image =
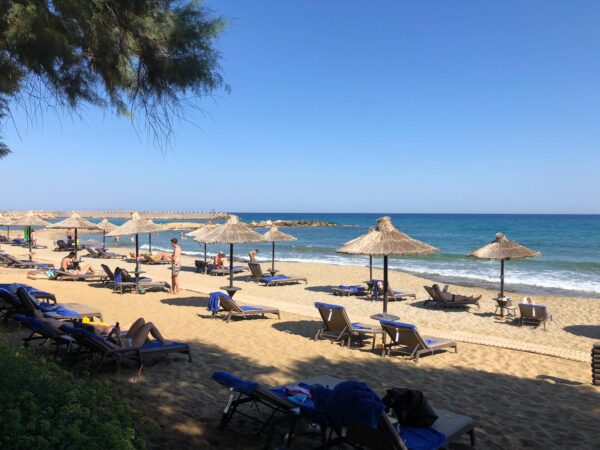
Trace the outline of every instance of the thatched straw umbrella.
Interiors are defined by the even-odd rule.
[[[216,224],[208,223],[204,224],[202,228],[199,228],[186,234],[186,236],[192,237],[194,241],[204,244],[204,269],[205,275],[207,272],[207,243],[203,240],[203,236],[207,234],[219,225]]]
[[[5,215],[0,215],[0,226],[6,226],[7,228],[7,239],[10,239],[10,227],[15,218],[7,214],[3,214]]]
[[[336,251],[340,253],[362,255],[366,255],[383,256],[384,286],[384,298],[383,313],[373,316],[374,319],[381,320],[388,320],[394,316],[387,315],[388,270],[388,255],[410,256],[425,255],[438,251],[435,247],[411,238],[394,227],[390,217],[386,216],[381,218],[377,219],[378,225],[374,230],[370,230],[364,235],[350,241]]]
[[[275,256],[275,242],[292,241],[298,239],[290,235],[282,232],[281,232],[276,225],[272,225],[270,229],[263,235],[264,240],[272,242],[272,264],[271,271],[273,275],[275,272],[274,266]]]
[[[363,239],[365,235],[363,235],[348,242],[342,247],[341,248],[336,250],[336,252],[341,253],[347,253],[343,250],[348,246],[350,246],[356,241]],[[373,255],[369,254],[369,280],[373,280]],[[367,234],[371,233],[375,231],[375,228],[371,227],[368,230]]]
[[[160,225],[156,224],[150,220],[142,218],[136,211],[131,214],[131,219],[107,234],[109,236],[135,235],[135,246],[136,266],[135,270],[136,280],[136,289],[139,293],[139,274],[140,270],[139,265],[139,234],[142,234],[162,231],[162,227]]]
[[[230,244],[230,282],[228,291],[232,294],[240,288],[233,288],[233,250],[234,244],[261,242],[265,241],[263,236],[251,229],[245,224],[240,222],[238,217],[234,215],[230,215],[228,221],[224,224],[217,226],[202,237],[203,242],[210,244]]]
[[[106,248],[106,233],[115,230],[118,226],[110,222],[105,218],[98,224],[97,225],[99,230],[102,230],[103,234],[103,248]]]
[[[78,229],[93,230],[98,230],[98,225],[87,220],[83,218],[77,213],[72,213],[69,217],[62,221],[52,224],[51,224],[46,228],[51,229],[74,229],[75,233],[75,258],[77,261],[78,239]]]
[[[36,214],[32,212],[28,212],[28,213],[11,221],[10,224],[12,226],[26,226],[28,231],[29,239],[28,238],[29,250],[29,257],[32,261],[32,249],[31,228],[34,226],[41,226],[46,227],[50,223],[42,219]]]
[[[504,298],[504,265],[506,260],[515,259],[520,259],[532,257],[537,257],[542,256],[540,252],[532,250],[506,238],[503,233],[497,233],[495,239],[491,242],[466,256],[480,259],[501,260],[500,289],[500,298]]]

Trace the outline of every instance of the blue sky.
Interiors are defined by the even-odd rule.
[[[222,68],[232,93],[219,92],[200,103],[205,113],[193,113],[187,118],[195,124],[179,123],[172,148],[163,154],[143,132],[136,133],[127,119],[88,107],[77,117],[46,111],[33,125],[17,110],[14,124],[4,121],[2,135],[15,153],[0,163],[3,184],[0,208],[65,208],[321,212],[405,212],[600,213],[600,203],[594,200],[600,186],[597,173],[600,162],[600,3],[591,1],[455,1],[449,2],[317,0],[213,0],[205,3],[229,20],[229,27],[216,44],[223,55]]]

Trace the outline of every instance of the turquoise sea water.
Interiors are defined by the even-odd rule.
[[[391,214],[392,220],[396,227],[414,238],[428,243],[440,249],[438,254],[420,257],[394,257],[390,259],[390,267],[442,281],[489,286],[498,286],[499,262],[468,259],[466,254],[492,240],[498,231],[526,246],[542,252],[541,258],[507,262],[506,279],[508,288],[528,292],[568,293],[577,295],[600,296],[600,215],[497,215],[449,214]],[[334,250],[344,243],[366,232],[382,214],[241,213],[240,217],[244,222],[284,219],[311,219],[336,222],[343,226],[328,228],[285,228],[281,230],[298,237],[297,241],[277,243],[277,258],[282,260],[308,262],[312,261],[363,266],[368,263],[368,257],[337,254]],[[245,257],[250,248],[259,248],[259,259],[270,260],[270,243],[235,246],[235,256]],[[179,231],[153,234],[153,249],[170,250],[169,239],[174,236],[181,237]],[[201,255],[204,247],[188,238],[181,241],[183,252],[194,255]],[[228,251],[225,245],[207,246],[210,254],[222,249]],[[147,235],[139,239],[147,248]],[[374,259],[374,265],[381,267],[381,259]],[[130,245],[130,241],[125,239],[120,245]],[[98,241],[98,236],[84,236]],[[357,280],[347,280],[351,284]],[[262,233],[266,229],[257,229]]]

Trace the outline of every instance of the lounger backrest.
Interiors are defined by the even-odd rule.
[[[44,337],[52,339],[58,337],[58,333],[53,329],[47,325],[43,322],[34,318],[25,316],[20,314],[15,314],[14,318],[18,321],[23,323],[29,328],[33,331]]]
[[[236,302],[232,299],[222,296],[221,296],[220,300],[220,304],[222,308],[226,311],[231,312],[243,312],[243,311]]]
[[[415,325],[405,324],[399,322],[381,321],[381,325],[386,333],[388,334],[394,344],[405,346],[413,349],[417,348],[421,349],[425,349],[429,347],[420,335]]]
[[[432,287],[428,286],[423,286],[426,291],[432,300],[436,300],[436,294],[433,289]]]
[[[37,302],[27,291],[24,287],[19,287],[16,292],[17,297],[20,303],[25,314],[29,316],[33,316],[35,312],[38,308],[36,304]]]
[[[4,301],[10,305],[18,311],[22,311],[23,307],[21,303],[18,298],[9,291],[4,289],[0,289],[0,299]]]
[[[344,307],[338,305],[334,305],[322,303],[315,303],[315,306],[318,310],[321,316],[324,326],[327,331],[331,331],[339,333],[346,331],[352,328],[352,325],[348,317]]]
[[[366,425],[360,423],[356,423],[347,428],[346,433],[347,439],[351,444],[364,446],[374,450],[408,450],[402,439],[396,430],[390,418],[383,411],[377,428],[371,428]]]
[[[109,278],[110,281],[114,281],[114,274],[109,267],[105,264],[101,264],[102,269],[103,269]]]
[[[253,277],[253,278],[260,279],[264,277],[260,264],[258,263],[249,262],[248,265]]]
[[[523,318],[531,320],[542,320],[546,318],[547,314],[547,310],[546,306],[541,305],[529,304],[525,304],[519,303],[519,308],[522,319]]]
[[[126,269],[121,268],[120,270],[121,272],[122,282],[134,282],[135,280],[129,273]]]
[[[431,289],[434,294],[434,299],[437,301],[441,302],[445,302],[447,301],[444,296],[438,285],[434,285]]]
[[[8,254],[4,254],[4,258],[10,262],[13,263],[19,263],[21,262],[12,255]]]
[[[69,325],[66,324],[61,326],[61,329],[68,333],[80,344],[84,346],[93,351],[98,351],[103,353],[112,349],[113,347],[102,337],[94,334],[86,330]]]

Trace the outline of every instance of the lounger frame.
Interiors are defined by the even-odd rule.
[[[421,336],[416,327],[411,325],[395,325],[391,322],[382,321],[381,324],[384,331],[392,341],[384,344],[381,351],[381,356],[390,356],[393,350],[406,355],[417,363],[422,355],[433,354],[437,351],[445,349],[452,348],[458,353],[458,344],[456,341],[430,336]],[[435,344],[428,344],[425,340],[435,340]]]

